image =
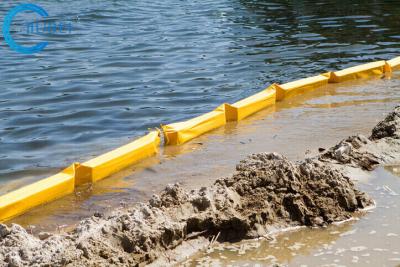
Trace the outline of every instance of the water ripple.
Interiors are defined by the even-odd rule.
[[[128,138],[143,134],[147,128],[192,117],[212,109],[223,102],[232,102],[257,91],[274,82],[284,82],[329,70],[341,68],[368,61],[396,56],[399,50],[398,35],[400,7],[396,1],[354,3],[331,1],[275,1],[271,2],[253,1],[146,1],[47,1],[40,2],[54,19],[72,20],[74,29],[71,35],[17,36],[22,41],[35,42],[44,38],[50,42],[45,51],[33,56],[21,55],[10,50],[0,37],[0,75],[2,79],[0,98],[0,181],[26,177],[26,171],[45,167],[50,169],[62,167],[74,160],[81,160],[127,142]],[[0,18],[15,4],[3,0],[0,4]]]

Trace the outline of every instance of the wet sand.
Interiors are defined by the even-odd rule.
[[[373,126],[400,101],[400,80],[395,76],[390,79],[365,80],[336,85],[331,84],[326,87],[277,103],[276,107],[262,111],[238,123],[231,123],[182,146],[165,148],[158,157],[147,160],[142,163],[87,188],[82,188],[78,193],[38,208],[10,221],[29,227],[34,234],[42,231],[63,232],[71,228],[78,222],[96,212],[106,212],[119,208],[124,208],[127,204],[149,199],[151,195],[162,190],[166,184],[179,182],[186,188],[193,188],[210,185],[215,179],[233,174],[235,164],[249,154],[267,151],[275,151],[284,155],[291,160],[298,160],[317,153],[319,148],[332,146],[344,137],[357,133],[368,134]]]
[[[331,225],[325,228],[319,228],[313,229],[307,228],[279,234],[270,240],[265,239],[230,243],[216,244],[213,248],[198,254],[184,262],[183,266],[268,266],[274,264],[287,266],[400,266],[400,229],[398,224],[400,217],[398,210],[400,206],[400,166],[395,165],[386,167],[380,167],[366,177],[362,177],[359,188],[369,194],[376,202],[376,207],[362,216],[358,216],[353,220],[337,225]]]
[[[0,266],[26,266],[37,265],[66,266],[135,266],[151,263],[155,266],[165,266],[180,262],[180,255],[189,246],[199,245],[195,251],[218,242],[236,242],[241,240],[262,237],[288,227],[323,227],[333,223],[351,219],[354,213],[373,206],[374,202],[368,195],[356,189],[354,183],[334,164],[338,161],[341,167],[349,165],[368,169],[374,164],[392,160],[384,152],[387,145],[393,146],[392,158],[400,160],[400,142],[390,137],[400,137],[400,106],[389,120],[382,124],[382,129],[390,129],[389,125],[393,122],[395,127],[393,133],[382,134],[382,138],[372,141],[360,136],[349,138],[317,157],[294,163],[278,153],[264,153],[252,154],[238,164],[235,173],[230,177],[218,179],[210,186],[187,191],[178,184],[170,184],[159,194],[153,195],[149,201],[127,210],[119,210],[108,215],[96,213],[91,217],[81,221],[77,227],[68,233],[63,235],[40,232],[37,238],[17,224],[13,224],[9,227],[0,223]]]
[[[97,212],[91,217],[83,221],[70,233],[62,235],[42,233],[37,238],[18,225],[6,226],[0,224],[0,237],[1,247],[0,256],[6,263],[17,266],[28,264],[44,264],[77,266],[83,263],[90,266],[127,265],[153,262],[164,265],[176,262],[175,253],[182,251],[187,244],[192,245],[192,239],[211,247],[217,242],[230,242],[259,237],[271,237],[279,229],[298,226],[325,227],[351,219],[353,213],[372,208],[373,202],[369,196],[356,189],[350,177],[355,178],[355,169],[369,171],[382,164],[398,163],[400,159],[400,106],[374,127],[370,136],[354,135],[344,139],[330,149],[320,149],[321,153],[314,157],[308,156],[304,161],[292,162],[277,153],[266,153],[252,154],[238,164],[235,173],[231,176],[217,180],[210,186],[188,191],[177,184],[169,185],[158,195],[153,195],[148,203],[141,204],[126,211],[122,209],[107,215]],[[388,194],[397,195],[388,185],[382,185],[382,189]],[[366,247],[351,247],[351,251],[366,250]],[[359,257],[353,256],[352,262],[357,263]],[[397,233],[388,233],[387,236],[397,237]],[[295,249],[302,245],[296,244]]]

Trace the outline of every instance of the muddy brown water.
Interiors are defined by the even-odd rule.
[[[359,133],[368,135],[372,127],[400,102],[400,75],[396,73],[393,77],[379,78],[332,85],[288,99],[241,122],[229,124],[179,147],[168,147],[162,150],[159,156],[147,160],[89,187],[80,188],[75,194],[34,209],[23,215],[8,222],[21,224],[35,233],[42,231],[63,232],[71,228],[80,220],[97,212],[109,212],[118,208],[124,208],[140,201],[144,201],[170,183],[179,182],[189,188],[209,185],[217,178],[229,175],[233,172],[236,163],[250,153],[269,151],[275,151],[295,160],[317,153],[319,148],[328,148],[347,136]],[[395,229],[400,217],[396,211],[399,199],[395,195],[389,194],[383,182],[395,192],[400,192],[399,179],[382,168],[373,173],[382,177],[370,179],[368,183],[359,185],[366,191],[376,198],[378,205],[376,209],[359,220],[319,230],[306,229],[288,234],[281,235],[273,242],[245,242],[233,245],[223,246],[211,253],[201,254],[190,260],[187,265],[203,263],[242,265],[260,265],[278,262],[296,265],[306,264],[319,265],[327,263],[338,264],[375,264],[393,266],[400,263],[400,243],[399,239],[400,231]]]

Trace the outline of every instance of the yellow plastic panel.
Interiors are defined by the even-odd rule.
[[[270,87],[260,92],[249,97],[239,101],[231,105],[229,104],[225,104],[225,112],[227,121],[238,121],[258,111],[274,104],[275,104],[276,94],[275,88],[271,85]]]
[[[165,145],[178,145],[186,142],[192,139],[205,133],[221,126],[225,125],[226,121],[225,116],[225,109],[223,104],[213,111],[187,121],[175,123],[167,125],[162,126],[165,138]]]
[[[51,201],[60,198],[73,192],[75,187],[74,184],[74,176],[75,164],[55,175],[6,194],[0,197],[0,221],[6,220],[21,214],[32,208]]]
[[[385,61],[376,61],[378,62],[374,62],[361,65],[345,69],[340,71],[334,72],[332,72],[329,81],[331,83],[337,83],[345,81],[357,79],[362,78],[366,78],[377,75],[382,75],[385,71]]]
[[[275,84],[276,92],[276,97],[277,101],[280,101],[284,99],[294,95],[303,93],[306,91],[313,90],[321,86],[328,84],[330,73],[326,73],[328,74],[314,76],[312,77],[302,79],[284,84],[281,85]]]
[[[142,159],[147,158],[157,153],[160,141],[159,132],[154,130],[147,135],[121,147],[95,158],[83,163],[77,167],[76,176],[76,185],[81,185],[87,183],[95,182],[119,171]]]
[[[391,72],[396,70],[400,70],[400,57],[396,57],[396,58],[386,61],[385,70],[385,72]]]

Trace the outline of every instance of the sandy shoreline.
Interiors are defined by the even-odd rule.
[[[58,266],[101,266],[118,265],[131,266],[152,262],[157,259],[167,261],[169,257],[168,252],[190,246],[194,253],[212,240],[223,241],[232,241],[263,236],[277,228],[294,226],[320,226],[352,218],[352,213],[371,205],[372,201],[367,195],[357,190],[347,174],[348,168],[358,168],[371,170],[379,164],[399,162],[400,156],[400,108],[398,107],[373,129],[371,137],[367,138],[360,135],[347,138],[335,146],[316,157],[295,163],[276,153],[267,153],[253,154],[238,164],[236,173],[231,177],[219,179],[210,187],[187,191],[177,184],[170,185],[159,195],[154,195],[148,203],[139,205],[126,212],[118,211],[108,217],[99,213],[81,222],[78,227],[68,234],[60,235],[41,233],[38,238],[31,235],[18,225],[0,226],[0,261],[5,266],[45,265]]]

